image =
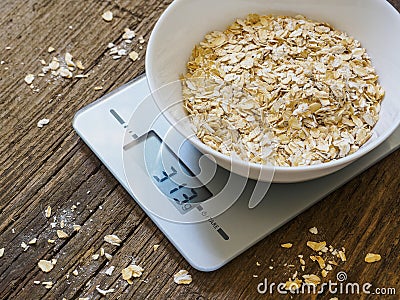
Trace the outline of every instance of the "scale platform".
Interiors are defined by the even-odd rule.
[[[305,182],[285,184],[273,183],[259,205],[251,210],[248,205],[257,182],[231,173],[207,160],[201,161],[201,154],[177,132],[159,112],[152,99],[147,83],[146,77],[143,75],[105,96],[77,112],[73,122],[73,127],[82,139],[91,149],[183,256],[193,267],[201,271],[212,271],[218,269],[342,185],[400,147],[400,127],[388,139],[373,151],[336,173],[317,179]],[[213,172],[213,179],[203,184],[197,175],[207,168]]]

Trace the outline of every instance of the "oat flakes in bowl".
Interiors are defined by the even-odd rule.
[[[344,0],[316,1],[312,0],[201,0],[174,0],[161,16],[150,36],[145,59],[147,81],[155,104],[168,122],[189,142],[203,154],[211,158],[217,164],[235,174],[260,181],[270,181],[270,173],[274,172],[272,181],[289,183],[315,179],[335,172],[362,158],[368,159],[367,155],[375,155],[370,152],[383,143],[396,129],[400,124],[400,109],[398,75],[400,71],[400,41],[397,37],[400,30],[400,15],[387,1],[377,0],[352,1]],[[314,164],[301,164],[302,157],[294,154],[292,166],[272,166],[239,158],[234,155],[228,156],[212,148],[197,137],[184,106],[183,91],[180,79],[188,72],[187,63],[194,46],[200,43],[208,33],[216,30],[222,32],[238,18],[244,20],[251,11],[262,16],[290,16],[294,18],[298,15],[306,16],[310,19],[325,22],[359,40],[368,53],[379,77],[379,84],[384,88],[384,100],[376,107],[379,117],[371,132],[372,136],[357,150],[353,153],[355,147],[350,147],[349,153],[343,157],[332,159],[324,144],[317,146],[323,149],[322,157],[313,158]],[[277,149],[281,154],[283,163],[288,159],[285,157],[286,149],[297,154],[296,150],[290,142]],[[349,120],[358,126],[359,120],[365,124],[366,120],[358,116]],[[347,152],[347,145],[333,145],[341,155],[339,147],[343,148],[342,154]],[[217,36],[214,43],[225,43],[224,39]],[[298,111],[296,118],[303,113],[304,105]],[[357,139],[363,140],[364,131],[361,131]],[[331,119],[340,116],[332,113]],[[268,156],[268,149],[261,154]],[[326,30],[325,25],[317,30]],[[285,114],[285,123],[290,118]],[[383,90],[379,89],[376,93],[381,94]],[[309,104],[312,110],[317,108]],[[291,121],[294,127],[297,121]],[[282,135],[283,142],[288,141]],[[248,145],[252,148],[251,140]],[[325,89],[316,87],[321,91]],[[221,138],[223,143],[226,138]]]
[[[233,152],[245,161],[261,164],[271,164],[275,166],[304,166],[324,163],[342,158],[355,152],[371,137],[372,129],[379,118],[380,105],[385,93],[378,81],[378,76],[366,51],[356,39],[326,23],[316,22],[301,16],[294,17],[250,14],[244,19],[238,19],[224,31],[213,31],[205,36],[204,40],[194,48],[187,64],[187,73],[182,76],[184,106],[189,114],[197,136],[204,144],[221,153],[230,156]]]

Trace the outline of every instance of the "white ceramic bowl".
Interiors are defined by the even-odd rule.
[[[324,21],[356,38],[365,47],[380,78],[380,82],[386,92],[382,105],[379,120],[373,130],[373,137],[355,153],[343,158],[326,163],[311,166],[293,167],[275,167],[273,182],[297,182],[317,178],[337,171],[369,152],[383,142],[397,127],[400,121],[400,15],[387,1],[381,0],[242,0],[175,0],[161,16],[154,29],[149,40],[146,57],[146,73],[150,89],[154,94],[154,100],[167,119],[204,154],[211,154],[219,165],[238,174],[263,181],[267,181],[272,171],[271,167],[250,163],[221,154],[202,143],[194,134],[186,120],[182,122],[186,115],[181,100],[181,87],[178,81],[180,74],[186,73],[186,64],[194,45],[203,40],[205,34],[213,30],[223,30],[238,18],[243,18],[250,13],[286,15],[296,15],[301,14],[313,20]]]

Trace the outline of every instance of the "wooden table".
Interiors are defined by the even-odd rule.
[[[338,248],[345,247],[347,261],[339,264],[323,281],[336,280],[336,272],[347,272],[347,282],[370,283],[375,287],[397,288],[397,296],[387,296],[383,299],[398,299],[400,293],[399,194],[400,151],[395,152],[272,234],[221,269],[210,273],[195,271],[182,257],[125,191],[72,129],[71,122],[76,111],[144,72],[145,43],[138,43],[138,36],[142,35],[146,41],[154,24],[171,1],[117,0],[113,1],[39,0],[2,0],[0,16],[0,113],[1,117],[0,146],[0,249],[5,247],[4,254],[0,259],[0,299],[76,299],[80,297],[101,298],[96,286],[104,290],[114,288],[114,292],[107,294],[107,299],[254,299],[279,298],[278,293],[261,295],[257,291],[258,284],[267,278],[269,282],[284,282],[295,272],[289,265],[293,264],[300,270],[298,254],[303,254],[307,261],[305,274],[318,273],[319,267],[307,257],[313,252],[306,245],[307,240],[324,241]],[[41,58],[48,65],[53,56],[63,57],[66,52],[71,52],[74,61],[81,60],[86,70],[74,73],[89,74],[88,78],[54,78],[48,73],[34,79],[32,89],[23,79],[29,73],[41,73]],[[137,35],[132,44],[124,47],[139,52],[139,60],[132,61],[126,56],[113,60],[107,45],[111,42],[118,46],[122,43],[121,35],[126,27],[135,31]],[[121,277],[121,271],[133,261],[144,268],[143,275],[130,285]],[[191,285],[176,285],[172,277],[179,269],[186,269],[194,277]],[[58,259],[50,273],[41,272],[37,261]],[[365,263],[364,258],[367,252],[380,253],[383,260],[372,264]],[[123,241],[119,247],[104,242],[104,235],[115,234]],[[61,230],[61,220],[69,237],[65,239],[57,239],[56,230]],[[115,15],[111,22],[103,21],[101,14],[110,9]],[[101,248],[113,257],[109,260],[102,255],[95,261],[91,255],[99,254]],[[48,118],[51,122],[40,129],[36,125],[42,118]],[[27,243],[36,237],[38,241],[24,250],[20,243]],[[320,233],[316,237],[307,231],[315,225]],[[279,244],[293,242],[293,248],[283,249]],[[316,298],[328,299],[334,296],[326,292]],[[46,219],[45,212],[48,206],[52,207],[51,217]],[[400,0],[390,0],[396,8],[400,10]],[[104,273],[111,266],[116,266],[111,276]],[[47,290],[42,281],[50,281],[54,284]],[[73,232],[73,224],[82,226],[79,232]],[[348,295],[338,295],[338,299],[355,299]],[[309,299],[310,295],[294,297]],[[157,250],[153,251],[153,245],[160,245]],[[56,51],[47,53],[50,46]]]

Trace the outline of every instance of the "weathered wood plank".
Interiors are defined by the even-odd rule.
[[[53,1],[47,0],[12,1],[6,0],[1,2],[0,27],[0,59],[6,62],[0,66],[0,248],[5,247],[5,254],[0,260],[0,299],[75,299],[79,297],[102,298],[95,289],[98,284],[103,289],[114,288],[115,292],[108,295],[109,299],[265,299],[270,296],[257,293],[257,284],[265,278],[270,282],[285,282],[293,273],[292,269],[284,264],[298,264],[298,253],[308,257],[312,252],[305,244],[307,240],[322,239],[335,246],[346,248],[347,261],[328,274],[327,279],[335,280],[337,271],[346,271],[349,282],[371,282],[374,287],[395,287],[399,293],[400,239],[400,178],[396,172],[400,167],[400,151],[396,152],[347,184],[272,234],[218,271],[210,273],[196,271],[189,265],[72,130],[71,123],[75,112],[104,94],[122,85],[143,72],[145,49],[134,43],[132,48],[140,52],[141,60],[132,63],[129,59],[114,60],[109,56],[107,46],[109,42],[120,43],[123,30],[127,26],[147,39],[157,19],[171,1],[120,0],[110,1]],[[41,91],[35,93],[22,81],[27,73],[38,73],[41,68],[40,59],[48,61],[55,55],[63,55],[67,50],[84,63],[89,78],[76,80],[39,78],[33,82]],[[121,278],[120,271],[134,259],[146,270],[131,286]],[[179,269],[187,269],[195,280],[188,286],[178,286],[173,281],[173,276]],[[51,273],[42,273],[37,266],[38,259],[59,259]],[[103,242],[104,235],[114,233],[124,240],[119,248]],[[368,265],[362,260],[368,251],[382,254],[382,262]],[[63,241],[54,237],[62,219],[65,223],[64,231],[71,236]],[[101,12],[110,8],[116,17],[109,24],[101,19]],[[90,257],[101,249],[113,255],[110,261],[102,257],[95,261]],[[24,252],[20,244],[36,236],[39,241]],[[52,207],[56,222],[43,216],[47,204]],[[50,119],[50,124],[41,129],[36,127],[37,120],[45,117]],[[41,285],[34,284],[34,280],[55,282],[49,291]],[[305,268],[308,273],[318,272],[318,266],[309,262]],[[317,237],[309,233],[308,229],[316,225],[321,233]],[[280,243],[293,242],[293,248],[282,249]],[[103,273],[110,266],[116,266],[110,277]],[[72,232],[73,223],[83,226],[79,232]],[[49,55],[46,49],[51,45],[57,51]],[[328,299],[332,296],[326,292],[317,299]],[[400,10],[400,1],[392,0],[393,4]],[[94,87],[102,85],[104,90],[94,92]],[[56,238],[53,245],[46,242],[50,238]],[[153,251],[154,244],[160,244],[158,251]],[[310,299],[308,295],[294,298]],[[71,274],[76,268],[78,276]],[[345,299],[345,295],[338,295],[339,299]],[[384,299],[397,299],[396,295]],[[272,298],[278,297],[276,290]]]

